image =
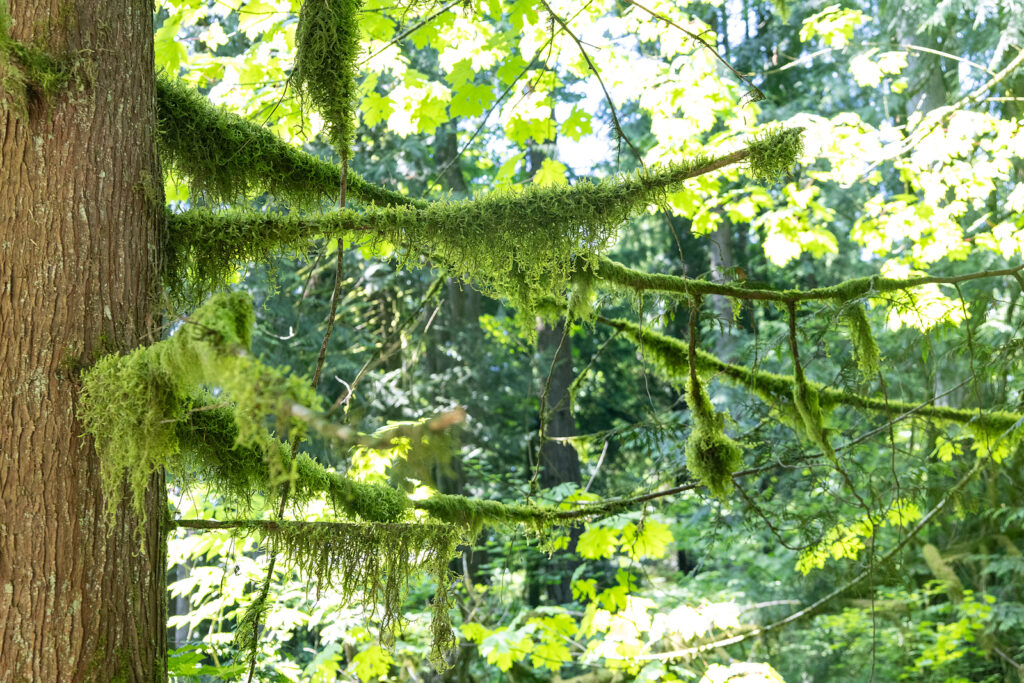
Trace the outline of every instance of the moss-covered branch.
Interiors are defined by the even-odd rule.
[[[279,200],[306,207],[336,200],[340,182],[340,168],[288,144],[266,129],[235,114],[214,106],[200,93],[177,79],[161,76],[157,80],[159,139],[162,161],[165,167],[188,179],[194,192],[203,193],[218,204],[267,193]],[[384,205],[420,205],[424,203],[370,183],[350,170],[347,181],[347,192],[362,203]]]
[[[172,288],[188,281],[192,291],[176,293],[192,301],[221,286],[234,271],[252,261],[266,261],[272,254],[303,249],[314,237],[340,237],[368,230],[376,239],[404,248],[408,263],[418,263],[422,251],[437,263],[470,280],[484,292],[506,297],[519,309],[533,311],[540,296],[564,293],[573,271],[598,267],[597,257],[611,245],[621,224],[657,201],[662,194],[689,179],[746,159],[754,153],[748,148],[716,159],[701,158],[612,180],[580,182],[570,187],[528,185],[518,191],[497,191],[473,201],[442,201],[419,206],[369,207],[364,211],[342,210],[318,216],[274,213],[189,211],[168,216],[171,253],[168,258],[168,283]],[[797,131],[777,132],[774,144],[783,148],[800,137]]]
[[[171,338],[133,351],[126,356],[107,355],[83,373],[79,417],[87,432],[93,436],[100,459],[103,488],[112,512],[120,498],[125,477],[129,481],[136,512],[143,517],[145,493],[153,472],[169,463],[180,451],[178,425],[192,410],[200,387],[218,388],[234,403],[232,414],[240,443],[269,448],[270,439],[263,424],[267,414],[287,417],[287,407],[295,403],[317,405],[318,397],[301,378],[263,364],[248,354],[254,318],[252,303],[246,293],[220,293],[193,314]],[[289,419],[285,430],[299,428]]]
[[[672,294],[689,296],[720,295],[740,300],[771,301],[782,303],[817,300],[833,300],[844,302],[868,296],[875,296],[914,288],[930,284],[956,284],[979,279],[1013,276],[1024,272],[1024,264],[1011,268],[976,272],[955,276],[922,276],[900,279],[876,276],[851,279],[833,286],[802,290],[780,290],[757,288],[742,284],[718,283],[665,274],[645,273],[603,257],[598,261],[595,273],[597,278],[612,286],[633,292],[656,291]]]
[[[941,421],[967,425],[988,433],[1000,433],[1013,427],[1024,415],[1003,411],[980,412],[976,410],[910,403],[863,396],[806,380],[806,387],[817,395],[820,409],[824,412],[841,405],[891,416],[913,411],[915,415]],[[799,424],[793,400],[794,376],[767,372],[724,362],[708,352],[696,349],[698,369],[704,372],[712,372],[729,381],[752,392],[780,412],[795,425]],[[688,378],[688,347],[686,342],[646,329],[630,321],[599,316],[597,321],[621,331],[638,344],[642,344],[645,357],[653,362],[656,368],[669,379],[684,384]]]

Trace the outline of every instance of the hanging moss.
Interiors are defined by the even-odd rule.
[[[188,179],[193,193],[205,196],[215,203],[227,204],[266,193],[278,200],[302,207],[318,206],[323,202],[336,202],[340,181],[340,171],[338,167],[288,144],[266,129],[237,115],[211,105],[203,95],[183,82],[166,76],[158,76],[157,81],[158,140],[164,168]],[[371,184],[350,169],[347,179],[347,194],[363,203],[385,205],[423,205],[396,192]]]
[[[266,443],[263,420],[267,414],[286,415],[290,404],[317,405],[318,398],[305,381],[280,369],[268,367],[248,355],[253,319],[252,303],[246,293],[220,293],[191,316],[172,338],[136,350],[125,356],[108,355],[83,373],[79,417],[87,432],[93,436],[101,462],[101,478],[111,514],[120,500],[123,480],[128,479],[136,512],[144,517],[144,496],[152,473],[164,466],[181,450],[176,424],[184,419],[194,405],[196,388],[202,385],[218,388],[233,400],[238,442],[253,446]]]
[[[326,588],[337,590],[345,603],[357,598],[375,614],[379,608],[381,642],[390,647],[403,626],[403,607],[411,578],[420,572],[426,571],[436,583],[432,606],[432,638],[430,660],[437,670],[446,668],[444,656],[456,643],[450,620],[451,601],[448,589],[451,580],[448,565],[464,536],[458,527],[433,523],[375,524],[280,522],[252,523],[245,531],[251,533],[261,533],[272,540],[289,565],[315,581],[318,592]]]
[[[303,248],[314,237],[336,237],[369,232],[374,238],[404,248],[403,265],[418,265],[424,251],[434,262],[471,281],[486,294],[507,297],[516,307],[528,312],[535,310],[540,297],[551,293],[563,296],[573,271],[596,268],[598,255],[610,247],[622,222],[646,209],[665,190],[679,185],[712,162],[702,159],[616,179],[596,182],[584,181],[569,188],[529,185],[516,192],[499,190],[474,201],[441,201],[418,207],[369,207],[364,213],[348,209],[308,218],[292,214],[191,211],[168,216],[170,243],[168,285],[183,281],[190,282],[192,299],[220,287],[233,272],[253,260],[262,261],[281,251]]]
[[[351,144],[355,128],[355,103],[357,98],[356,79],[358,74],[357,59],[359,52],[359,32],[357,14],[362,5],[361,0],[304,0],[295,36],[296,53],[292,78],[299,90],[321,113],[327,123],[327,135],[342,160],[351,159]]]
[[[699,384],[688,382],[686,392],[686,401],[692,416],[691,431],[685,446],[686,464],[688,470],[695,479],[708,487],[712,494],[721,499],[725,498],[732,492],[733,486],[732,475],[742,466],[742,450],[741,445],[723,433],[724,416],[714,411],[709,399]]]
[[[980,429],[999,434],[1013,427],[1024,415],[1005,411],[992,411],[981,413],[975,410],[929,405],[864,396],[807,381],[806,386],[817,398],[818,410],[827,412],[840,404],[885,415],[894,416],[913,411],[916,416],[946,422],[971,425],[972,429]],[[699,349],[696,354],[698,369],[704,373],[713,373],[746,389],[790,419],[796,418],[796,410],[793,404],[794,376],[767,372],[721,361],[713,355]],[[599,317],[598,321],[619,330],[643,348],[645,359],[667,378],[683,386],[688,377],[688,348],[685,342],[642,327],[631,321]]]
[[[754,136],[749,145],[749,172],[753,179],[764,182],[773,182],[792,169],[804,149],[802,128],[785,129],[780,126],[769,128],[761,134]]]
[[[875,378],[879,371],[879,349],[873,335],[863,306],[858,303],[851,302],[842,309],[842,317],[849,330],[855,360],[864,380],[870,380]]]
[[[953,567],[945,560],[937,547],[929,543],[923,546],[922,551],[923,559],[937,581],[941,583],[951,603],[957,604],[963,601],[963,585]]]

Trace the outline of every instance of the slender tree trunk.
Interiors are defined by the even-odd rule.
[[[0,78],[0,437],[0,681],[150,681],[165,677],[164,539],[160,530],[165,505],[162,484],[154,478],[147,525],[141,529],[124,507],[110,520],[100,491],[98,458],[75,416],[78,387],[75,363],[92,361],[105,350],[129,350],[155,333],[151,312],[158,299],[162,192],[155,150],[155,92],[152,45],[152,3],[148,0],[13,0],[11,36],[74,63],[77,79],[52,97]],[[11,57],[0,54],[0,70],[10,75]]]

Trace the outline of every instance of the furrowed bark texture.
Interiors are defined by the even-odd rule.
[[[164,581],[162,484],[154,479],[148,523],[139,535],[135,519],[123,509],[109,521],[101,494],[98,457],[75,417],[78,388],[74,363],[93,360],[102,352],[132,348],[156,333],[151,311],[157,302],[162,189],[155,150],[155,94],[151,0],[12,0],[12,38],[74,63],[77,79],[51,97],[1,78],[19,63],[0,54],[0,558],[0,681],[148,681],[165,678]]]

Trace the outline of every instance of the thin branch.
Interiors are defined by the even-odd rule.
[[[730,71],[746,85],[751,89],[750,95],[753,102],[766,100],[765,95],[750,81],[719,54],[717,50],[699,35],[690,31],[672,20],[632,0],[624,0],[629,4],[634,6],[655,18],[681,31],[708,50]]]
[[[569,28],[565,20],[554,12],[546,0],[541,0],[550,15],[566,32],[575,43],[592,73],[593,72],[599,83],[610,110],[613,128],[617,138],[625,141],[641,166],[646,168],[641,154],[623,130],[613,101],[601,77],[600,73],[593,63],[582,42]]]
[[[832,388],[809,380],[806,384],[817,393],[821,399],[832,405],[842,405],[887,415],[914,410],[923,417],[965,424],[988,422],[988,427],[999,428],[1014,424],[1023,417],[1017,413],[992,411],[981,415],[975,410],[912,404],[907,402],[877,399]],[[697,350],[698,364],[705,370],[715,372],[740,386],[750,388],[762,395],[762,400],[769,404],[768,397],[786,401],[790,400],[794,379],[793,375],[782,375],[724,362],[708,352]],[[598,315],[596,321],[627,333],[636,340],[642,340],[649,352],[652,343],[658,345],[661,352],[685,364],[687,352],[685,342],[642,328],[634,323],[618,319],[611,319]],[[922,403],[929,404],[934,403],[935,397]]]
[[[463,0],[454,0],[446,5],[393,38],[386,44],[376,52],[357,64],[357,67],[362,67],[371,61],[392,46],[400,42],[444,13],[456,6],[463,3]]]
[[[685,658],[719,648],[739,643],[753,637],[761,636],[818,613],[830,602],[869,578],[871,571],[871,567],[863,570],[855,577],[805,608],[796,611],[781,620],[731,637],[673,651],[637,656],[636,661],[667,660]],[[984,467],[985,461],[979,459],[966,474],[949,489],[944,497],[929,511],[922,518],[908,534],[888,552],[880,558],[881,563],[889,561],[904,549],[907,545],[966,485]]]

